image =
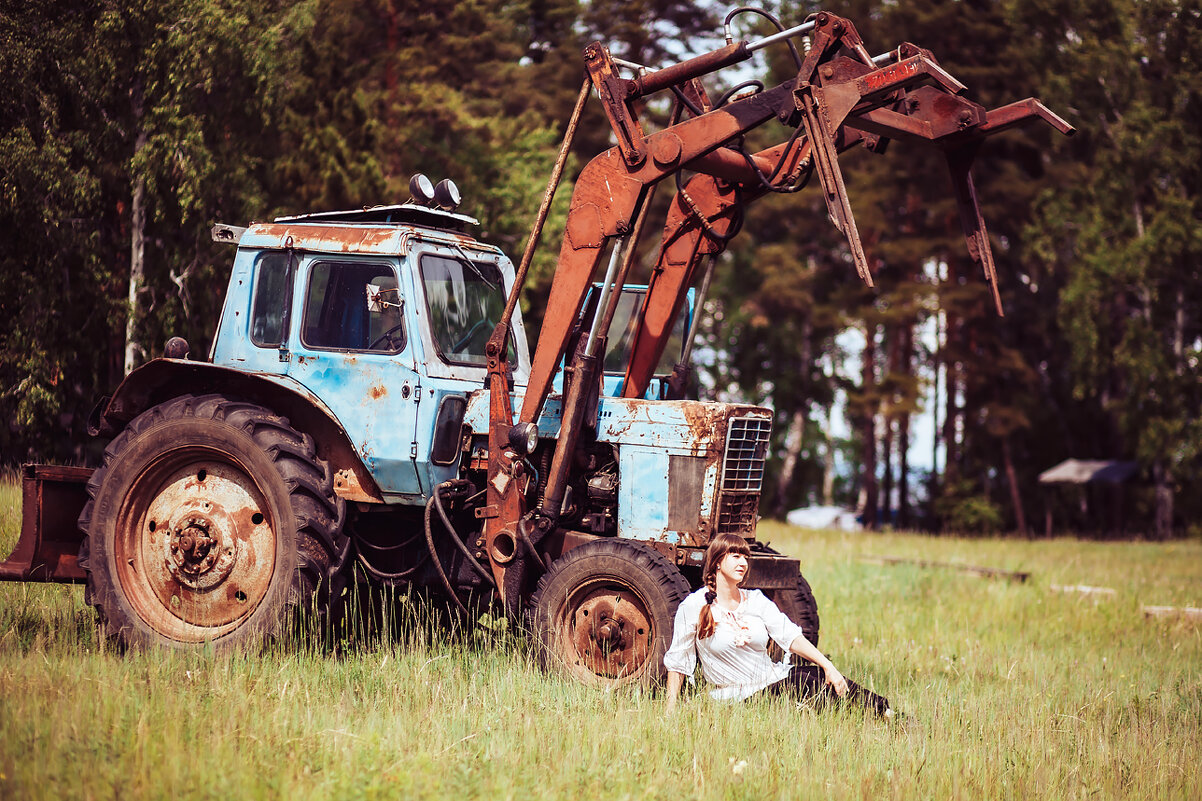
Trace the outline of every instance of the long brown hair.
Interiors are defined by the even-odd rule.
[[[711,608],[716,595],[716,575],[719,565],[727,555],[733,553],[749,557],[751,549],[745,539],[734,534],[724,533],[718,535],[711,540],[705,554],[702,573],[703,582],[707,590],[707,602],[703,607],[699,616],[698,624],[697,639],[706,639],[713,635],[715,625]]]

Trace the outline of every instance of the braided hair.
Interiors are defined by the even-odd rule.
[[[718,567],[726,556],[732,553],[749,556],[750,548],[746,540],[736,535],[724,533],[718,535],[711,540],[705,554],[702,573],[703,583],[707,589],[705,596],[706,603],[701,610],[698,621],[697,639],[706,639],[713,635],[715,624],[712,609],[712,605],[716,599],[716,576]]]

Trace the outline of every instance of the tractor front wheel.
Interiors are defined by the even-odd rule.
[[[664,676],[663,657],[670,643],[676,608],[691,590],[678,569],[660,553],[644,545],[621,539],[600,539],[579,546],[558,559],[541,579],[531,603],[532,626],[543,667],[561,670],[587,684],[605,686],[657,681]]]

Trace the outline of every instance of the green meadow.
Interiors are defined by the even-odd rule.
[[[585,799],[950,798],[1199,798],[1202,787],[1202,625],[1182,618],[1145,619],[1141,604],[1202,606],[1202,542],[1160,544],[948,538],[806,532],[765,522],[759,536],[783,551],[801,555],[821,606],[823,647],[845,674],[888,696],[905,717],[889,724],[843,708],[816,713],[776,699],[729,706],[692,693],[670,719],[655,692],[587,689],[538,670],[524,637],[501,627],[447,630],[416,602],[399,603],[392,634],[353,637],[333,653],[302,640],[276,642],[258,655],[119,653],[101,639],[79,587],[0,584],[0,799],[278,798]],[[978,578],[950,568],[875,564],[864,558],[882,555],[1030,571],[1028,582]],[[7,554],[19,530],[19,491],[10,481],[0,486],[0,550]],[[1114,588],[1114,595],[1094,596],[1051,588],[1079,584]]]

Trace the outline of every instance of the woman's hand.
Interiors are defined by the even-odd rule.
[[[667,677],[667,700],[665,712],[665,716],[670,716],[675,710],[684,680],[684,675],[673,671],[669,671]]]
[[[795,638],[790,647],[790,652],[798,655],[816,664],[822,668],[825,674],[826,684],[832,688],[839,697],[845,696],[849,688],[846,680],[825,655],[824,655],[803,636],[799,635]]]
[[[838,697],[844,697],[848,691],[848,685],[846,680],[833,664],[828,662],[824,668],[826,684],[832,688]]]

